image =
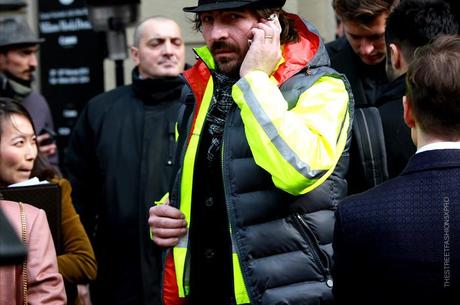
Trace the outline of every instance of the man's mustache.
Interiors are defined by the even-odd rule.
[[[212,44],[210,49],[211,53],[214,53],[222,50],[229,51],[233,51],[238,52],[239,50],[236,46],[226,43],[228,42],[222,41],[217,41]]]

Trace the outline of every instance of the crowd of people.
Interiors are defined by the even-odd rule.
[[[164,305],[373,304],[457,304],[460,300],[460,211],[458,186],[460,181],[460,42],[458,18],[446,0],[332,0],[332,5],[341,28],[336,40],[326,44],[313,24],[298,15],[283,10],[286,0],[198,0],[196,5],[182,8],[191,16],[192,27],[202,34],[204,45],[194,49],[196,61],[191,67],[185,63],[185,44],[179,24],[167,16],[151,16],[137,23],[130,54],[134,64],[131,83],[93,97],[85,106],[74,127],[61,165],[57,161],[57,146],[52,140],[53,122],[46,99],[32,88],[39,47],[44,41],[35,35],[22,17],[0,17],[0,189],[20,185],[34,178],[57,186],[59,197],[59,241],[51,232],[45,212],[30,202],[0,201],[0,209],[26,248],[26,257],[15,265],[0,256],[0,304]]]

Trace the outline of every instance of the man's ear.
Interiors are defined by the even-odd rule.
[[[393,43],[390,43],[389,46],[391,54],[390,55],[392,68],[396,70],[400,70],[403,64],[402,52],[400,47],[397,45]]]
[[[140,61],[139,54],[139,49],[136,47],[132,46],[130,49],[131,57],[135,65],[135,66],[139,65]]]
[[[412,102],[409,97],[405,96],[403,96],[403,114],[404,120],[407,126],[412,129],[413,128],[415,127],[415,120],[413,115]]]

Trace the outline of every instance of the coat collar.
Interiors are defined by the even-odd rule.
[[[411,157],[406,167],[402,173],[402,175],[407,175],[415,172],[424,171],[443,168],[447,168],[460,167],[460,149],[442,149],[440,150],[434,150],[426,151],[418,153]]]
[[[178,99],[180,95],[184,83],[182,78],[178,76],[176,77],[163,77],[142,79],[139,74],[138,68],[137,67],[132,70],[132,83],[133,89],[136,95],[146,104],[158,104],[164,102],[169,102]]]

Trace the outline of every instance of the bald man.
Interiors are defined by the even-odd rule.
[[[98,278],[91,292],[94,304],[129,305],[147,305],[160,304],[161,253],[150,239],[147,221],[149,208],[168,190],[169,178],[174,170],[175,137],[174,132],[183,83],[179,75],[184,69],[185,48],[180,28],[173,20],[163,17],[151,17],[139,23],[135,30],[131,56],[136,66],[132,73],[132,84],[114,89],[93,98],[82,112],[72,134],[65,165],[72,185],[74,203],[92,240],[99,266]]]

